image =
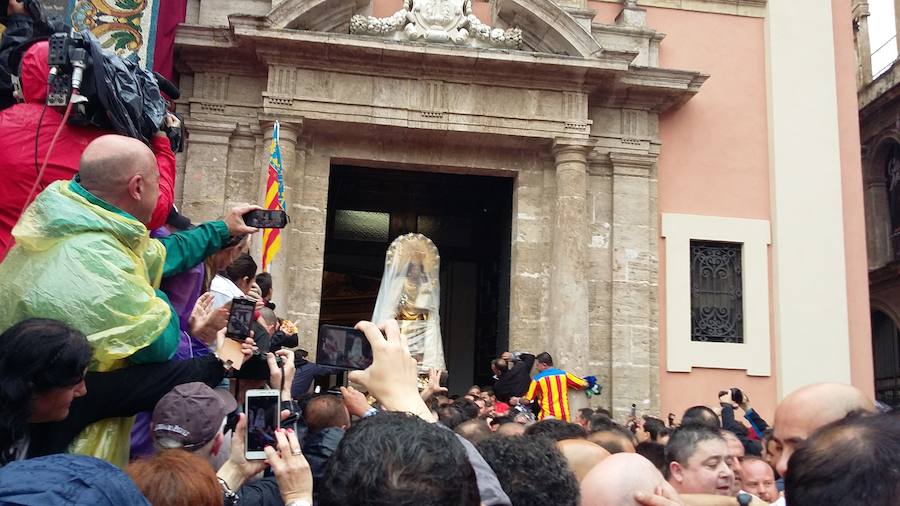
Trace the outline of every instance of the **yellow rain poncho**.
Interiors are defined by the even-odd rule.
[[[90,371],[106,371],[123,367],[127,358],[152,344],[169,326],[172,313],[167,301],[157,295],[166,256],[164,245],[149,237],[147,229],[137,220],[88,194],[76,183],[61,181],[49,185],[23,214],[13,232],[16,244],[0,266],[0,297],[3,301],[0,317],[0,331],[26,318],[37,317],[57,319],[84,333],[92,345],[93,354]],[[88,427],[72,445],[72,452],[92,455],[122,466],[128,461],[129,434],[133,418],[105,419]]]

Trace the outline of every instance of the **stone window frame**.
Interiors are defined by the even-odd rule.
[[[750,376],[771,376],[771,351],[769,289],[769,246],[771,242],[770,221],[763,220],[663,213],[661,231],[665,247],[666,371],[671,372],[691,372],[692,367],[746,370]],[[691,338],[690,259],[690,240],[742,243],[744,334],[744,343],[695,342]]]

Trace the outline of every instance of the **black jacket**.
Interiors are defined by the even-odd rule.
[[[510,397],[520,397],[526,394],[531,382],[531,370],[534,364],[535,356],[527,353],[522,353],[511,369],[501,375],[496,381],[494,385],[494,392],[498,400],[508,404]]]
[[[90,372],[85,376],[86,396],[73,399],[67,419],[55,422],[29,424],[28,429],[30,440],[27,456],[32,458],[50,454],[66,452],[68,446],[77,435],[90,424],[108,418],[132,416],[140,412],[153,410],[157,402],[176,385],[192,382],[202,382],[212,387],[221,383],[224,371],[222,362],[213,354],[185,361],[138,365],[108,372]]]

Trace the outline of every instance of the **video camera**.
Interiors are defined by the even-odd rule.
[[[148,143],[155,132],[165,126],[166,104],[161,93],[161,87],[172,97],[179,98],[178,88],[160,76],[142,68],[135,62],[104,50],[99,40],[86,30],[51,34],[49,41],[49,51],[48,62],[51,68],[47,106],[67,106],[71,100],[73,107],[70,124],[112,130]],[[173,150],[180,151],[180,137],[178,142],[173,142]]]

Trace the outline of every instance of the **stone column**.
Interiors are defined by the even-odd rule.
[[[612,166],[612,284],[611,297],[612,311],[610,320],[612,341],[612,411],[615,417],[620,419],[628,415],[632,403],[636,403],[639,413],[658,409],[658,390],[653,377],[658,375],[658,367],[655,363],[657,331],[654,319],[657,313],[653,306],[656,302],[656,218],[652,172],[656,159],[656,155],[613,153],[609,155]]]
[[[282,159],[283,181],[284,185],[283,192],[286,210],[292,219],[286,228],[281,230],[281,248],[268,270],[273,275],[273,300],[279,307],[279,312],[290,311],[290,282],[288,271],[293,262],[292,252],[296,247],[292,232],[298,225],[294,219],[292,209],[298,198],[297,183],[301,181],[302,168],[298,169],[295,156],[298,136],[301,125],[289,122],[281,122],[279,142]],[[268,175],[268,164],[271,153],[272,140],[274,133],[274,121],[265,121],[261,124],[263,131],[263,146],[259,176],[258,205],[265,206],[266,183]],[[262,234],[258,233],[254,240],[252,255],[261,262],[262,245]]]
[[[553,147],[556,169],[556,207],[551,249],[549,304],[549,337],[555,362],[561,367],[577,375],[588,374],[589,339],[588,248],[588,228],[586,194],[587,190],[587,155],[592,148],[585,140],[572,141],[556,140]]]
[[[225,183],[225,206],[226,210],[237,204],[246,203],[264,205],[259,198],[260,188],[260,180],[257,176],[258,172],[258,162],[256,158],[256,138],[260,130],[245,124],[238,124],[231,137],[228,155]]]
[[[855,32],[854,37],[856,46],[858,66],[857,73],[857,83],[859,89],[872,81],[871,43],[869,39],[868,18],[870,13],[867,0],[854,0],[852,8]],[[895,0],[895,4],[900,4],[900,0]]]
[[[223,215],[224,208],[223,204],[226,191],[226,169],[228,164],[229,144],[231,135],[235,128],[235,123],[223,121],[205,121],[186,119],[186,126],[190,132],[185,160],[182,213],[189,217],[196,223],[218,218]]]

